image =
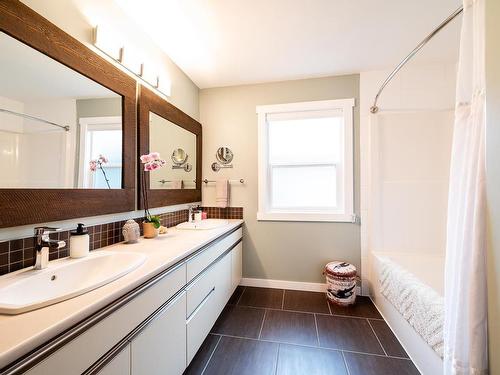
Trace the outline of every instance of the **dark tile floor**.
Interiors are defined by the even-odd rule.
[[[240,375],[323,375],[413,375],[419,373],[390,329],[382,318],[369,298],[359,296],[355,306],[344,308],[328,304],[323,293],[247,287],[238,287],[187,370],[184,374],[223,375],[235,374]]]

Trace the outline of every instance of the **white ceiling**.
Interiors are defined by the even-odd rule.
[[[428,33],[460,5],[460,0],[261,0],[115,0],[135,22],[149,34],[153,39],[188,76],[201,88],[342,74],[389,68],[394,66],[424,38]],[[416,63],[452,62],[457,60],[460,21],[456,20],[438,35],[419,55]]]

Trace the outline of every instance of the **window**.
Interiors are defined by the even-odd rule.
[[[114,189],[120,189],[122,185],[122,119],[118,116],[111,116],[107,117],[98,117],[80,118],[80,144],[79,187],[88,188],[107,189],[109,183],[109,188]],[[108,182],[104,179],[104,174],[99,171],[92,172],[89,167],[89,161],[98,159],[99,155],[103,155],[109,160],[103,167],[105,171]]]
[[[330,221],[351,222],[353,218],[353,113],[354,99],[344,99],[274,105],[258,106],[258,145],[259,159],[258,164],[259,186],[258,198],[259,202],[258,220],[298,221]]]

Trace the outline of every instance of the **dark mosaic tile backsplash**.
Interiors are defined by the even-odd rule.
[[[243,207],[229,207],[225,208],[213,207],[203,207],[201,211],[207,212],[207,218],[234,219],[243,219]]]
[[[29,238],[16,239],[8,241],[0,242],[0,275],[16,271],[23,268],[33,266],[35,262],[34,245],[34,237],[27,237]],[[122,228],[126,220],[113,222],[86,227],[88,228],[90,239],[90,250],[94,250],[123,241]],[[243,219],[243,208],[239,207],[218,208],[214,207],[204,207],[202,210],[207,212],[208,218],[234,219]],[[66,241],[67,245],[63,248],[59,249],[51,249],[49,255],[49,260],[53,260],[69,256],[69,231],[63,231],[49,235],[53,239]],[[163,226],[171,227],[188,220],[188,210],[180,210],[159,215]],[[135,221],[139,223],[142,232],[142,222],[143,218],[136,218]]]

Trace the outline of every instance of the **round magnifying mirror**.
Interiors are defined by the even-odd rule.
[[[172,161],[177,165],[181,165],[185,163],[187,160],[188,156],[185,151],[181,148],[178,148],[174,150],[171,157]]]
[[[217,162],[213,162],[211,166],[211,167],[214,172],[218,172],[221,168],[219,164]]]
[[[230,148],[224,147],[219,147],[216,153],[216,157],[217,159],[220,163],[225,165],[230,163],[233,159],[233,153]]]

